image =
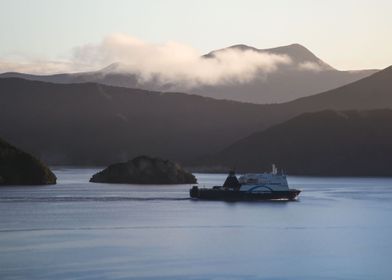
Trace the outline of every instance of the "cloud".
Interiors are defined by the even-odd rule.
[[[49,74],[66,73],[95,70],[93,66],[80,63],[74,60],[70,59],[60,59],[56,60],[44,59],[45,58],[14,52],[16,53],[10,53],[0,58],[0,73],[9,72],[16,72],[42,75]]]
[[[306,61],[307,62],[303,62],[298,65],[298,69],[301,70],[308,71],[319,72],[324,70],[324,68],[323,66],[319,64],[314,62]]]
[[[162,44],[152,44],[124,34],[114,34],[107,37],[99,44],[94,45],[90,44],[80,47],[74,49],[73,60],[90,65],[103,66],[115,62],[122,62],[121,70],[138,74],[140,81],[145,82],[154,78],[163,83],[175,83],[186,84],[193,86],[200,84],[212,85],[229,81],[240,82],[246,82],[252,79],[257,75],[270,73],[276,71],[279,65],[291,63],[291,59],[287,56],[278,55],[266,53],[262,53],[250,50],[226,49],[218,52],[212,57],[208,58],[202,57],[201,53],[189,46],[175,42],[170,41]]]
[[[102,68],[115,62],[120,63],[114,71],[136,73],[141,83],[149,81],[153,79],[164,84],[170,83],[189,87],[193,87],[201,84],[206,85],[213,85],[234,82],[244,83],[258,76],[264,77],[278,69],[280,65],[291,64],[292,60],[287,56],[260,52],[250,49],[240,49],[230,48],[215,52],[214,56],[205,57],[197,50],[187,45],[171,41],[160,44],[149,43],[134,37],[123,34],[113,34],[106,37],[98,44],[88,44],[74,48],[71,53],[69,61],[36,61],[21,63],[4,62],[0,66],[0,71],[7,69],[20,72],[45,74],[52,73],[83,71]]]
[[[18,62],[6,60],[2,60],[0,63],[0,73],[9,72],[16,72],[34,74],[43,75],[50,74],[67,73],[83,71],[89,71],[93,69],[92,67],[84,65],[75,64],[74,62],[66,61],[58,61],[36,60],[22,62]]]

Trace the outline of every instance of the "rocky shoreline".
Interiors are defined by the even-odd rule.
[[[56,184],[57,179],[53,172],[42,162],[26,152],[22,151],[3,140],[0,139],[0,185],[39,185]]]

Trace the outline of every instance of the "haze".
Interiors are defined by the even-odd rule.
[[[303,1],[122,1],[74,1],[44,1],[1,0],[0,5],[0,35],[2,39],[0,46],[0,59],[2,72],[20,70],[16,66],[21,63],[33,65],[36,72],[42,67],[40,72],[58,72],[70,70],[80,71],[89,70],[93,66],[82,61],[74,61],[75,48],[80,48],[89,44],[96,45],[109,35],[121,33],[154,44],[162,45],[171,42],[175,42],[189,47],[201,54],[235,44],[245,44],[261,48],[266,48],[294,43],[300,43],[315,52],[322,59],[338,69],[383,69],[392,63],[392,39],[390,35],[392,2],[388,1]]]

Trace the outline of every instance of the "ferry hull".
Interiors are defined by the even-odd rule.
[[[301,191],[295,189],[291,189],[287,191],[275,191],[259,193],[254,193],[242,191],[215,189],[199,188],[195,185],[190,191],[190,197],[195,199],[208,200],[238,201],[252,201],[275,200],[283,199],[288,200],[294,200],[297,198]]]

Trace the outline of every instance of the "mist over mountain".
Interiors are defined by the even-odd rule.
[[[15,77],[40,81],[59,83],[78,83],[91,82],[131,88],[139,88],[155,91],[178,91],[208,97],[261,104],[268,103],[281,103],[335,88],[355,81],[375,73],[378,70],[346,71],[339,71],[324,62],[303,46],[296,44],[268,49],[259,49],[244,45],[237,45],[211,52],[203,56],[199,56],[193,49],[177,44],[166,44],[162,46],[157,46],[137,41],[133,38],[115,36],[106,39],[99,45],[79,48],[74,58],[89,64],[96,60],[103,63],[115,60],[119,61],[97,71],[67,74],[45,75],[35,75],[19,73],[8,73],[0,74],[2,78]]]
[[[324,111],[312,113],[306,113],[263,131],[253,134],[205,160],[199,164],[212,167],[217,166],[235,167],[239,171],[245,171],[262,172],[270,169],[272,163],[284,168],[286,173],[294,175],[365,176],[392,176],[391,166],[392,162],[392,110],[386,109],[384,110],[362,111]]]
[[[258,75],[252,80],[247,83],[234,83],[229,81],[225,84],[210,86],[202,86],[196,89],[192,89],[191,92],[199,95],[208,96],[220,99],[228,99],[256,103],[280,103],[285,102],[336,88],[368,76],[378,71],[376,70],[348,71],[340,71],[335,69],[323,61],[302,45],[296,44],[268,49],[258,49],[244,45],[236,45],[229,48],[243,50],[252,50],[259,53],[269,53],[277,55],[284,55],[291,58],[291,63],[280,66],[278,70],[266,76]],[[206,57],[212,57],[225,49],[216,51],[210,53]]]
[[[105,165],[113,162],[126,160],[142,154],[149,154],[183,162],[188,162],[214,154],[250,135],[287,120],[306,112],[314,112],[328,109],[333,110],[362,110],[392,108],[392,66],[361,80],[334,90],[282,104],[262,105],[221,100],[179,93],[166,93],[115,87],[91,83],[77,84],[60,84],[31,81],[14,78],[0,79],[0,136],[51,164],[66,164]]]
[[[212,58],[219,54],[219,53],[229,49],[244,51],[250,50],[259,53],[271,53],[273,54],[287,56],[291,58],[292,62],[291,66],[296,69],[299,66],[303,68],[311,68],[319,70],[336,70],[336,69],[324,62],[305,47],[299,44],[293,44],[274,48],[264,49],[258,49],[254,47],[242,44],[234,45],[227,48],[222,49],[213,51],[203,56],[207,58]],[[313,63],[313,67],[309,66]]]

